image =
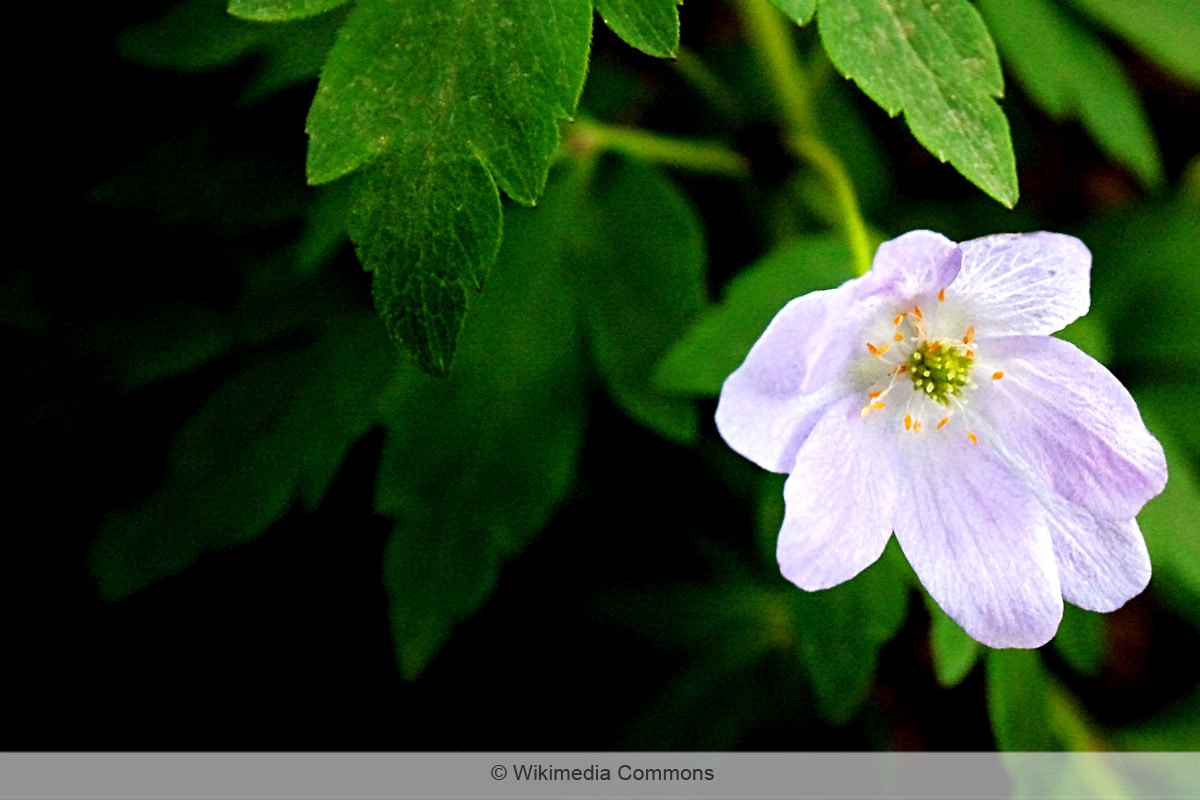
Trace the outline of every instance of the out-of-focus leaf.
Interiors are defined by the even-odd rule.
[[[1098,676],[1103,666],[1105,657],[1105,629],[1103,617],[1099,614],[1066,603],[1062,621],[1053,642],[1055,649],[1076,672],[1082,675],[1092,677]]]
[[[715,397],[727,376],[739,365],[772,318],[791,299],[811,291],[833,287],[852,277],[851,256],[845,244],[835,237],[815,236],[797,240],[780,247],[748,268],[731,283],[722,302],[702,314],[665,356],[655,372],[654,383],[664,391]]]
[[[1196,46],[1200,38],[1200,6],[1190,0],[1069,0],[1073,5],[1125,39],[1166,68],[1195,85],[1200,86],[1200,47]]]
[[[410,679],[419,675],[459,621],[473,612],[494,588],[502,562],[526,546],[570,488],[580,447],[585,410],[575,311],[561,262],[574,207],[569,198],[558,199],[552,189],[538,211],[514,211],[489,291],[480,297],[467,318],[455,373],[439,380],[409,371],[399,385],[387,413],[388,436],[381,463],[376,498],[377,510],[397,519],[385,555],[384,581],[390,598],[393,637],[402,673]]]
[[[878,562],[845,584],[817,592],[789,591],[788,598],[803,667],[807,673],[822,715],[835,725],[843,725],[851,719],[865,700],[873,680],[880,650],[898,631],[906,615],[907,567],[894,538]]]
[[[1200,725],[1196,724],[1200,716],[1200,689],[1197,689],[1165,710],[1137,724],[1115,728],[1110,731],[1115,744],[1121,749],[1144,751],[1179,751],[1200,752]]]
[[[976,9],[965,0],[821,0],[818,21],[822,42],[836,67],[893,117],[902,112],[915,137],[938,159],[950,162],[963,176],[1010,209],[1018,199],[1017,176],[1008,123],[995,99],[1003,95],[1003,79],[994,45]]]
[[[1148,120],[1135,91],[1116,58],[1100,42],[1059,7],[1046,0],[981,0],[979,6],[1005,59],[1034,100],[1054,118],[1078,118],[1103,150],[1119,163],[1129,168],[1145,185],[1158,185],[1162,180],[1162,167],[1158,149]]]
[[[156,579],[181,571],[205,552],[245,542],[263,532],[298,497],[309,510],[317,506],[350,445],[378,419],[377,401],[392,369],[393,358],[372,317],[347,317],[310,346],[253,364],[215,392],[180,433],[172,449],[168,475],[163,486],[143,507],[113,514],[105,520],[92,551],[92,570],[104,595],[121,597]]]
[[[1112,365],[1130,371],[1136,379],[1174,382],[1200,381],[1200,316],[1195,313],[1200,306],[1200,275],[1196,254],[1200,252],[1200,198],[1184,191],[1164,202],[1138,205],[1097,219],[1080,233],[1093,252],[1093,308],[1112,329]]]
[[[908,588],[911,571],[893,537],[878,561],[847,582],[823,591],[806,592],[778,577],[786,612],[783,616],[799,650],[799,657],[821,715],[835,725],[847,724],[862,705],[874,677],[880,649],[896,634],[906,615]],[[771,569],[777,569],[774,551],[785,509],[780,491],[778,502],[773,502],[765,493],[780,482],[773,476],[763,481],[763,499],[759,502],[757,528],[764,549],[769,549]]]
[[[679,0],[595,0],[596,9],[608,27],[630,45],[650,55],[665,58],[674,57],[679,46],[679,25],[678,10]]]
[[[1149,501],[1138,516],[1138,522],[1145,537],[1154,571],[1151,588],[1162,602],[1200,628],[1200,547],[1197,543],[1198,521],[1200,517],[1200,487],[1187,454],[1178,445],[1169,427],[1162,422],[1157,406],[1160,395],[1140,396],[1140,406],[1147,425],[1163,446],[1168,468],[1168,481],[1163,493]]]
[[[262,65],[254,81],[246,88],[244,100],[252,101],[317,76],[343,21],[343,14],[337,13],[285,25],[262,25],[235,18],[226,13],[225,0],[181,0],[161,17],[129,30],[120,39],[119,46],[124,57],[148,66],[185,72],[202,72],[222,68],[252,54],[262,56]]]
[[[589,187],[587,213],[577,256],[581,310],[596,364],[614,398],[630,416],[667,437],[680,441],[693,441],[699,434],[698,413],[691,399],[665,394],[650,383],[655,363],[678,338],[704,305],[704,244],[701,226],[685,197],[657,171],[639,163],[621,161]]]
[[[926,592],[922,592],[931,619],[930,642],[935,674],[939,683],[943,686],[950,687],[956,686],[966,677],[977,662],[981,649],[979,643],[969,636],[954,620],[950,618]]]
[[[297,273],[303,276],[310,275],[332,258],[337,249],[347,242],[347,226],[352,200],[349,182],[344,181],[317,188],[308,208],[306,229],[297,243],[295,253]]]
[[[1036,650],[1002,649],[987,651],[986,667],[988,709],[998,749],[1013,751],[1036,751],[1057,750],[1061,747],[1051,731],[1050,686],[1048,677]]]
[[[801,26],[806,24],[812,17],[816,10],[817,0],[772,0],[773,4],[791,20]]]
[[[317,15],[344,4],[348,0],[228,0],[228,14],[250,20],[263,21],[284,21]]]
[[[349,230],[365,266],[375,273],[375,299],[394,339],[411,349],[417,363],[428,373],[443,374],[448,370],[465,313],[468,293],[479,289],[494,260],[501,229],[499,188],[519,202],[532,204],[540,194],[560,139],[558,121],[574,112],[582,87],[591,33],[591,4],[586,0],[562,0],[549,15],[542,0],[413,0],[403,3],[361,0],[350,14],[325,65],[308,120],[308,181],[323,184],[368,165]]]

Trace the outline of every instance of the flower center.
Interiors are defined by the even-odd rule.
[[[907,364],[914,390],[944,406],[949,406],[951,396],[961,396],[964,387],[969,385],[973,354],[963,342],[943,339],[933,341],[922,340],[907,358]]]
[[[978,388],[971,377],[977,362],[974,346],[975,328],[968,325],[961,334],[944,337],[945,333],[957,333],[960,316],[952,312],[948,318],[940,309],[946,298],[946,289],[938,291],[936,305],[931,316],[926,316],[917,304],[894,315],[889,326],[880,325],[874,329],[875,340],[865,342],[871,359],[863,362],[865,382],[871,388],[859,416],[865,419],[877,411],[905,432],[919,433],[923,430],[944,430],[956,414],[967,406],[971,390]],[[895,389],[909,382],[914,390],[903,398],[892,396]],[[960,430],[972,444],[978,443],[976,434],[961,427],[950,426],[949,430]],[[1005,373],[998,371],[991,375],[993,380],[1000,380]],[[876,365],[885,367],[886,372],[881,375]]]

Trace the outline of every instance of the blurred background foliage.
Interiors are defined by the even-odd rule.
[[[484,292],[473,299],[449,378],[428,378],[395,351],[371,305],[370,284],[346,238],[348,181],[306,188],[304,121],[318,74],[347,9],[280,25],[232,19],[221,0],[149,1],[85,9],[64,42],[72,77],[41,96],[29,162],[40,166],[12,232],[32,249],[8,258],[0,293],[8,378],[4,442],[12,465],[3,561],[11,627],[5,747],[37,749],[1173,749],[1200,748],[1200,677],[1189,654],[1200,644],[1200,432],[1193,409],[1200,381],[1200,31],[1187,4],[1156,0],[1141,14],[1118,0],[990,0],[976,4],[1000,50],[1022,198],[1010,212],[941,163],[833,69],[812,26],[790,27],[824,142],[845,169],[875,240],[926,227],[960,240],[1000,231],[1061,230],[1082,237],[1094,254],[1092,313],[1062,334],[1108,365],[1131,389],[1167,453],[1171,481],[1139,517],[1156,570],[1149,590],[1110,616],[1069,608],[1057,638],[1039,651],[992,651],[972,641],[925,596],[896,545],[855,581],[812,595],[791,587],[774,566],[774,540],[782,515],[781,481],[728,452],[710,421],[721,382],[787,299],[850,278],[853,261],[826,178],[785,144],[775,98],[734,3],[690,0],[681,11],[683,48],[677,61],[655,59],[628,48],[597,20],[585,96],[536,209],[506,203],[503,245]],[[705,143],[725,154],[707,169],[659,158],[619,137],[632,130]]]

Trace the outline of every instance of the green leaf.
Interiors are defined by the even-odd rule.
[[[172,7],[161,17],[126,31],[120,38],[119,47],[124,57],[149,66],[186,72],[204,72],[229,66],[251,55],[259,55],[261,64],[254,79],[246,88],[243,99],[251,103],[279,90],[317,77],[344,17],[340,13],[284,25],[255,24],[228,16],[224,0],[184,0]]]
[[[1145,537],[1154,571],[1151,588],[1163,603],[1195,625],[1200,628],[1200,548],[1195,540],[1196,520],[1200,518],[1200,486],[1188,455],[1179,446],[1169,427],[1162,420],[1170,413],[1168,409],[1159,410],[1158,405],[1164,395],[1139,392],[1139,402],[1148,426],[1163,446],[1168,468],[1168,480],[1163,492],[1157,497],[1150,500],[1138,515],[1138,522]],[[1187,403],[1194,395],[1194,390],[1183,393]],[[1185,424],[1194,424],[1190,417]]]
[[[613,169],[602,174],[588,193],[588,230],[577,257],[580,263],[579,301],[596,365],[614,399],[632,418],[676,441],[694,441],[699,435],[699,415],[692,400],[663,393],[650,382],[655,364],[704,306],[704,241],[700,223],[685,196],[658,171],[636,162],[616,161]]]
[[[387,413],[388,436],[381,462],[376,497],[377,510],[397,520],[385,554],[384,581],[390,597],[393,636],[401,671],[408,679],[419,675],[459,621],[471,614],[493,590],[503,560],[519,552],[544,525],[571,485],[580,447],[585,412],[578,325],[561,261],[571,221],[569,197],[560,199],[552,188],[540,210],[513,212],[489,291],[480,298],[464,327],[456,371],[445,379],[434,379],[409,371],[400,383]]]
[[[963,176],[1010,209],[1018,199],[1016,168],[1007,120],[994,99],[1003,95],[1003,80],[994,45],[978,13],[967,0],[821,0],[818,21],[822,41],[835,66],[892,116],[902,112],[915,137],[935,156],[954,165]]]
[[[866,699],[873,680],[880,650],[898,631],[906,615],[907,569],[894,538],[878,562],[850,581],[832,588],[816,592],[789,590],[788,598],[803,665],[813,688],[818,707],[824,717],[836,725],[846,724]]]
[[[1044,0],[981,0],[979,7],[1008,63],[1032,98],[1054,118],[1078,118],[1101,148],[1115,160],[1130,169],[1145,185],[1158,185],[1163,179],[1160,156],[1150,125],[1132,84],[1117,61],[1102,43],[1055,5]]]
[[[468,291],[479,291],[499,249],[502,214],[498,193],[486,169],[476,158],[446,159],[425,165],[419,152],[386,156],[360,177],[347,228],[363,265],[374,273],[373,287],[376,306],[394,340],[411,347],[417,364],[430,374],[443,375],[448,372],[468,303]]]
[[[228,14],[250,20],[269,22],[284,21],[313,16],[323,13],[346,3],[348,0],[228,0]]]
[[[312,345],[265,360],[244,370],[215,392],[184,427],[173,445],[166,483],[143,507],[111,515],[104,521],[91,554],[92,570],[103,594],[114,599],[134,591],[152,581],[181,571],[205,552],[239,544],[260,534],[298,498],[310,511],[317,506],[349,446],[378,419],[377,400],[392,369],[393,358],[372,317],[360,314],[358,319],[348,319]]]
[[[1200,14],[1200,6],[1191,0],[1069,0],[1072,4],[1125,39],[1172,72],[1195,85],[1200,86]]]
[[[816,10],[817,0],[771,0],[773,4],[791,20],[797,24],[803,26],[811,19]]]
[[[832,288],[852,277],[851,256],[843,240],[830,236],[811,236],[783,245],[739,274],[730,285],[721,304],[704,312],[660,362],[653,379],[658,387],[669,392],[706,396],[717,396],[725,379],[739,365],[772,318],[790,300],[814,290]]]
[[[1012,751],[1043,751],[1060,749],[1059,743],[1051,732],[1050,683],[1037,650],[1002,649],[987,651],[986,666],[988,708],[993,732],[998,749]]]
[[[680,29],[678,15],[679,0],[595,0],[596,9],[608,27],[630,45],[652,56],[668,58],[675,56],[679,46]]]
[[[541,191],[560,138],[558,121],[574,112],[582,87],[590,39],[591,9],[588,0],[560,0],[549,14],[544,0],[407,0],[361,0],[348,18],[329,57],[308,118],[308,181],[322,184],[373,163],[363,182],[350,231],[366,267],[375,272],[375,298],[395,339],[411,348],[419,365],[436,375],[447,370],[465,311],[467,289],[480,286],[493,261],[501,227],[497,187],[522,203],[532,204]]]
[[[1104,663],[1106,651],[1105,628],[1104,620],[1101,614],[1085,610],[1069,604],[1065,604],[1063,618],[1053,643],[1056,650],[1073,670],[1082,675],[1090,677],[1098,677]]]
[[[931,620],[930,643],[935,673],[939,684],[946,687],[956,686],[966,677],[977,662],[981,649],[979,643],[971,637],[951,618],[940,607],[927,592],[922,592]]]

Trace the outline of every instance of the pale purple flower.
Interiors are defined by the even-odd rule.
[[[1053,233],[995,235],[957,244],[934,232],[914,231],[881,245],[870,272],[835,289],[799,296],[778,313],[741,365],[724,383],[716,416],[718,430],[733,449],[767,470],[790,474],[784,489],[786,512],[776,551],[783,575],[804,590],[819,590],[847,581],[879,558],[892,533],[932,598],[975,639],[994,647],[1038,647],[1052,638],[1061,619],[1063,599],[1093,611],[1112,611],[1146,588],[1150,575],[1149,557],[1134,516],[1166,483],[1166,466],[1161,446],[1145,427],[1133,398],[1107,369],[1072,345],[1049,336],[1088,311],[1091,254],[1077,238]]]

